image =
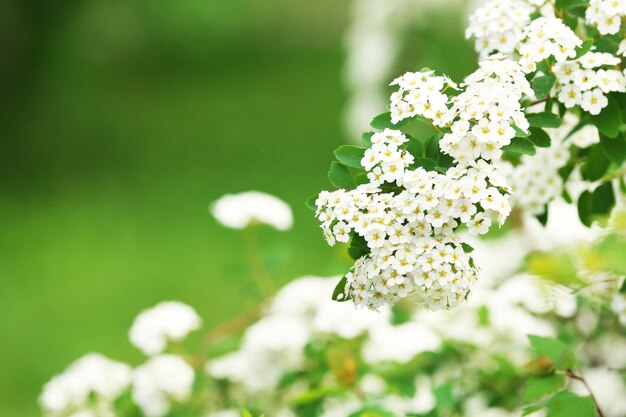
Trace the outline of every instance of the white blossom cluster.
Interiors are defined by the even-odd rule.
[[[464,91],[450,99],[444,92],[447,86],[458,88],[445,77],[432,75],[431,71],[408,73],[392,82],[400,88],[391,98],[391,118],[396,122],[415,116],[420,116],[432,121],[433,125],[452,129],[440,141],[441,150],[455,159],[457,165],[444,173],[411,167],[414,157],[402,147],[409,141],[402,132],[390,129],[374,134],[361,162],[370,182],[350,191],[321,192],[316,202],[317,216],[329,244],[348,241],[359,236],[366,242],[369,253],[358,260],[350,273],[346,290],[357,305],[375,309],[384,304],[392,304],[410,295],[418,297],[425,308],[436,309],[451,307],[466,299],[476,278],[476,269],[453,230],[464,224],[472,234],[485,234],[494,221],[503,222],[510,212],[507,182],[489,161],[500,156],[502,147],[508,144],[515,135],[514,126],[526,131],[528,124],[519,102],[524,94],[531,94],[530,87],[520,67],[514,62],[497,55],[483,61],[478,70],[465,79]]]
[[[523,28],[523,37],[518,46],[518,50],[520,57],[519,62],[526,72],[532,72],[536,70],[536,64],[550,57],[554,57],[557,62],[563,62],[576,56],[576,48],[582,46],[582,41],[569,27],[565,25],[561,19],[552,17],[541,17],[532,21]]]
[[[155,355],[164,351],[170,341],[176,342],[184,339],[190,332],[199,328],[201,324],[201,320],[193,308],[185,304],[174,301],[160,302],[154,307],[140,313],[136,318],[129,332],[130,342],[147,355]]]
[[[520,103],[523,95],[533,95],[531,87],[518,64],[500,55],[493,55],[479,64],[479,68],[464,80],[465,90],[452,99],[450,133],[445,134],[440,144],[441,150],[451,156],[461,165],[470,164],[479,159],[487,161],[499,159],[502,153],[501,148],[509,144],[516,134],[514,126],[525,132],[529,126]],[[506,189],[506,185],[502,183],[495,185]]]
[[[169,342],[179,342],[191,331],[199,328],[200,320],[193,308],[182,303],[169,301],[161,303],[154,307],[139,314],[129,333],[132,343],[150,356],[147,362],[134,369],[126,364],[111,360],[99,354],[89,354],[81,358],[68,367],[63,373],[51,379],[44,387],[39,400],[46,417],[116,417],[113,402],[129,389],[135,404],[146,417],[163,417],[169,413],[173,403],[183,403],[189,400],[192,390],[195,374],[193,367],[180,356],[163,353]]]
[[[467,38],[475,38],[475,48],[483,58],[494,52],[498,52],[509,55],[513,53],[523,36],[523,29],[530,21],[534,7],[527,0],[488,0],[471,15],[465,34]]]
[[[63,373],[56,376],[46,383],[39,400],[45,414],[51,417],[72,415],[79,413],[93,413],[91,415],[115,417],[110,405],[112,401],[127,389],[132,379],[132,372],[131,367],[123,363],[111,360],[99,354],[92,353],[86,355],[72,363]]]
[[[255,223],[266,224],[273,227],[278,230],[285,231],[290,229],[293,223],[293,215],[291,209],[287,203],[272,195],[257,191],[250,191],[237,194],[228,194],[221,197],[211,205],[211,214],[224,226],[235,229],[243,229]]]
[[[626,1],[622,0],[591,0],[585,15],[587,23],[597,27],[600,34],[604,35],[611,34],[615,34],[619,32],[621,27],[623,17],[626,16]]]
[[[588,52],[576,60],[556,63],[553,68],[557,81],[552,93],[568,109],[578,105],[591,114],[598,115],[608,104],[607,94],[611,92],[626,92],[626,75],[618,69],[622,59],[608,53]]]
[[[190,399],[195,375],[194,370],[182,357],[171,354],[163,354],[152,357],[144,364],[138,367],[134,372],[132,398],[137,405],[147,417],[161,417],[167,415],[170,410],[172,402],[184,402]]]
[[[565,166],[570,158],[570,146],[574,145],[580,148],[585,148],[600,141],[597,127],[588,124],[571,135],[570,131],[577,125],[579,118],[570,113],[566,113],[562,124],[558,129],[545,129],[551,139],[551,145],[546,148],[536,148],[536,154],[532,156],[526,155],[522,156],[519,164],[515,166],[505,160],[501,162],[500,168],[507,178],[512,190],[512,205],[522,209],[527,213],[533,215],[540,215],[545,212],[546,205],[561,195],[565,185],[558,171]]]

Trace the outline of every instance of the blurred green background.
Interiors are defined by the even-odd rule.
[[[289,233],[263,230],[264,249],[277,286],[303,274],[340,274],[338,254],[325,245],[313,216],[302,202],[327,184],[325,175],[335,147],[348,140],[341,129],[345,94],[341,76],[345,57],[343,34],[349,22],[350,2],[324,0],[313,2],[242,0],[137,0],[0,1],[0,140],[2,144],[0,174],[0,416],[37,416],[37,397],[43,383],[77,357],[94,350],[136,364],[142,357],[127,341],[126,332],[137,312],[162,300],[177,299],[193,305],[205,319],[205,330],[255,305],[259,297],[242,256],[242,237],[235,231],[222,228],[208,215],[208,203],[225,193],[255,189],[275,194],[292,205],[296,224]],[[399,72],[429,66],[459,78],[475,66],[471,46],[463,39],[462,8],[448,6],[447,11],[422,19],[408,39]]]

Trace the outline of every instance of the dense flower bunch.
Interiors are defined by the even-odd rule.
[[[568,109],[578,106],[592,115],[598,115],[608,104],[607,94],[614,92],[626,92],[626,76],[619,70],[620,58],[608,53],[588,52],[577,60],[556,63],[553,68],[556,81],[552,94]]]
[[[476,38],[476,49],[483,58],[496,51],[505,54],[512,54],[515,50],[519,41],[522,37],[524,28],[530,20],[530,16],[534,9],[530,2],[525,0],[490,0],[476,10],[473,14],[466,31],[466,38]]]
[[[455,234],[455,229],[464,224],[471,234],[485,234],[493,222],[503,223],[510,211],[507,183],[490,161],[500,157],[502,147],[508,145],[516,134],[514,127],[529,129],[520,104],[523,95],[532,93],[523,73],[517,64],[500,56],[495,56],[482,62],[478,70],[466,78],[463,91],[452,98],[445,94],[446,88],[458,88],[446,77],[434,76],[432,71],[408,73],[392,82],[400,88],[391,97],[391,123],[396,124],[413,117],[419,117],[447,131],[438,144],[441,154],[452,158],[454,164],[443,173],[414,166],[415,156],[409,152],[409,138],[399,130],[386,129],[371,136],[371,147],[365,150],[360,162],[368,181],[352,190],[339,189],[333,192],[322,192],[316,200],[316,213],[329,245],[338,242],[361,241],[367,248],[367,253],[357,259],[354,267],[347,276],[346,292],[357,305],[375,309],[385,304],[392,304],[410,295],[417,297],[426,309],[439,309],[454,306],[466,299],[476,279],[476,269],[461,240]]]
[[[132,372],[131,367],[123,363],[111,360],[99,354],[92,353],[84,356],[73,363],[61,374],[54,377],[45,385],[40,398],[40,403],[46,415],[52,417],[60,417],[86,410],[93,410],[94,415],[105,417],[116,417],[111,402],[126,390],[132,379]]]
[[[147,362],[133,370],[129,365],[111,360],[99,354],[88,354],[76,361],[61,374],[53,378],[46,384],[40,397],[40,402],[45,415],[49,417],[117,417],[123,414],[135,415],[139,412],[146,417],[164,417],[178,404],[187,402],[190,398],[195,378],[195,371],[191,364],[183,357],[165,352],[169,344],[181,342],[191,331],[200,328],[200,319],[194,309],[182,303],[169,301],[160,303],[154,307],[139,314],[135,320],[129,333],[131,342],[150,357]]]
[[[556,62],[563,62],[576,56],[576,48],[582,46],[583,41],[577,37],[575,33],[558,18],[541,17],[532,21],[523,28],[523,36],[517,49],[520,56],[519,62],[526,72],[533,72],[537,68],[536,64],[549,58],[553,57]]]
[[[558,172],[567,165],[571,155],[570,147],[574,146],[580,149],[586,148],[600,141],[598,130],[595,126],[588,125],[572,133],[570,133],[580,120],[572,114],[567,114],[560,128],[546,130],[551,139],[551,145],[546,148],[538,148],[535,155],[523,155],[516,166],[507,161],[502,161],[500,167],[511,185],[512,191],[512,205],[517,207],[532,215],[542,215],[546,210],[546,206],[552,201],[560,197],[564,191],[565,181]]]
[[[626,2],[623,0],[591,0],[589,6],[586,11],[585,15],[587,23],[595,26],[602,35],[615,34],[619,32],[622,24],[622,17],[626,16]]]

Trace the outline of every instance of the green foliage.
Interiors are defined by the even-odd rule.
[[[567,344],[557,339],[534,335],[529,335],[528,337],[532,348],[537,355],[547,357],[552,362],[552,366],[554,369],[563,370],[577,367],[577,362],[573,352]]]
[[[580,47],[576,48],[576,56],[571,59],[575,60],[578,59],[590,51],[594,43],[594,39],[586,39]]]
[[[541,113],[531,113],[526,116],[529,123],[531,127],[552,128],[556,128],[560,127],[561,123],[561,119],[556,115],[552,113],[548,112],[543,112]]]
[[[540,147],[549,147],[551,144],[551,140],[549,136],[543,129],[539,128],[530,128],[530,134],[529,139],[535,146]]]
[[[368,407],[360,410],[349,415],[349,417],[394,417],[397,416],[393,413],[382,409],[377,407]]]
[[[596,181],[602,178],[603,175],[607,172],[610,162],[605,153],[600,146],[593,146],[581,168],[581,172],[583,179],[590,181]]]
[[[594,417],[596,414],[596,409],[593,400],[588,396],[578,396],[568,391],[564,390],[556,394],[547,404],[547,417]]]
[[[515,137],[517,138],[513,138],[510,144],[503,147],[502,150],[505,152],[525,154],[530,155],[534,155],[536,152],[535,147],[530,139],[519,137]]]
[[[332,300],[340,302],[344,302],[350,300],[350,296],[349,295],[346,291],[347,278],[344,276],[338,283],[335,288],[332,295]]]
[[[334,151],[335,156],[338,161],[344,165],[355,168],[362,169],[361,162],[364,155],[366,148],[356,146],[352,145],[343,145]]]
[[[565,374],[557,374],[555,373],[547,376],[539,376],[531,377],[528,382],[524,392],[524,402],[534,402],[558,391],[564,387],[566,379]]]
[[[537,99],[541,100],[547,97],[552,89],[556,81],[556,77],[552,74],[539,76],[534,78],[531,85]]]
[[[386,112],[374,117],[370,123],[370,126],[375,129],[383,130],[386,128],[394,129],[398,129],[408,123],[409,119],[404,119],[395,124],[391,123],[391,112]]]
[[[604,135],[600,135],[600,144],[608,159],[620,167],[626,160],[626,139],[623,134],[622,134],[615,138],[611,138]]]
[[[608,105],[596,116],[591,119],[594,124],[602,134],[610,138],[616,138],[620,132],[621,120],[621,114],[619,106],[615,99],[610,96],[608,98]]]
[[[331,164],[330,169],[328,173],[328,177],[331,184],[338,188],[346,189],[347,190],[354,189],[357,185],[355,177],[345,165],[334,160]]]

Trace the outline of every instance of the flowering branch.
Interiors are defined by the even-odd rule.
[[[577,374],[571,369],[566,369],[566,375],[574,380],[580,381],[588,392],[590,396],[593,401],[599,416],[602,417],[606,417],[601,408],[588,383],[582,374]]]

